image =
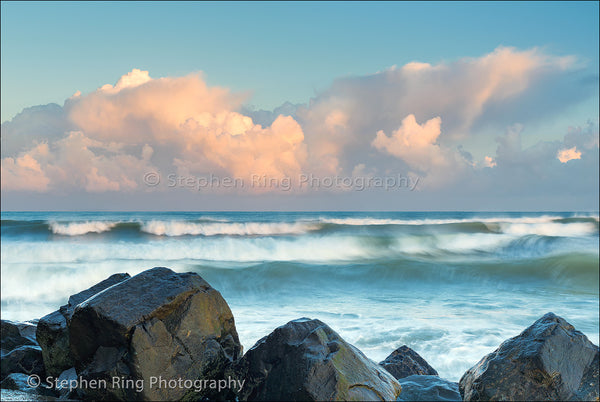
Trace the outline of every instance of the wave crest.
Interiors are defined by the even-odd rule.
[[[223,235],[246,236],[288,235],[301,234],[320,229],[320,225],[314,223],[302,222],[286,223],[282,222],[274,223],[252,222],[226,223],[197,223],[181,221],[150,221],[140,226],[143,232],[160,236],[178,236],[193,235],[212,236]]]
[[[89,233],[100,233],[109,231],[118,224],[114,222],[94,221],[88,221],[86,222],[72,222],[66,223],[50,222],[49,225],[52,233],[61,235],[74,236],[83,235]]]

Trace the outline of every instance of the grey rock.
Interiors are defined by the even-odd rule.
[[[600,367],[599,358],[599,353],[597,349],[594,359],[587,368],[583,375],[581,382],[575,394],[571,399],[581,401],[598,401],[599,397],[599,365]]]
[[[69,297],[67,305],[61,306],[58,310],[47,315],[40,319],[37,326],[36,338],[42,349],[42,353],[47,373],[55,377],[59,376],[61,372],[73,366],[73,361],[70,354],[70,342],[68,326],[74,310],[77,305],[92,296],[108,288],[131,277],[126,273],[119,273],[113,275],[101,282],[83,291]]]
[[[0,327],[1,335],[0,348],[5,354],[18,347],[25,345],[37,345],[35,337],[35,324],[28,322],[23,323],[6,320],[1,320],[1,329]]]
[[[1,370],[1,374],[0,378],[3,379],[11,373],[35,374],[44,377],[45,375],[45,371],[42,356],[41,348],[36,345],[23,345],[12,350],[7,353],[2,354],[0,364]]]
[[[75,384],[78,379],[77,373],[74,367],[73,367],[62,372],[55,383],[55,388],[54,390],[58,395],[61,400],[74,399],[79,399],[78,390],[70,388],[70,384]]]
[[[399,379],[413,375],[429,375],[436,376],[438,375],[437,371],[430,366],[419,354],[407,346],[403,345],[390,354],[385,360],[379,363],[383,367],[397,379]]]
[[[238,364],[237,373],[245,379],[245,384],[239,396],[241,400],[395,400],[402,389],[396,379],[378,365],[367,358],[356,348],[345,341],[334,331],[321,321],[303,318],[288,322],[257,342],[245,355]]]
[[[433,375],[413,375],[400,379],[399,382],[402,387],[402,392],[400,396],[397,400],[400,401],[462,401],[459,389],[458,383],[452,382]]]
[[[50,389],[46,387],[41,384],[37,386],[32,386],[28,383],[29,375],[22,373],[10,373],[0,384],[1,388],[4,390],[12,390],[21,391],[29,394],[50,396],[54,397],[55,396],[54,392]]]
[[[218,397],[204,393],[197,393],[192,389],[176,387],[150,387],[150,377],[161,377],[168,380],[220,379],[229,365],[240,357],[241,349],[232,313],[222,296],[196,273],[176,273],[166,268],[159,267],[145,271],[97,294],[77,306],[69,323],[70,345],[71,355],[77,372],[85,379],[106,379],[109,385],[107,390],[82,389],[87,399],[113,399],[178,400],[183,398]],[[112,387],[111,380],[115,376],[131,382],[143,381],[143,391],[131,387]]]
[[[488,355],[464,374],[459,383],[460,392],[464,400],[470,401],[491,400],[576,400],[581,397],[598,399],[598,384],[597,367],[598,346],[593,345],[588,338],[563,319],[551,313],[547,313],[519,335],[504,342],[492,353]]]

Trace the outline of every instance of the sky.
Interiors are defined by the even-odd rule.
[[[1,2],[2,210],[471,210],[598,210],[598,103],[599,41],[598,2],[80,2]]]

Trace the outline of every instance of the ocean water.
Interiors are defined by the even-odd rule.
[[[457,381],[466,370],[508,338],[516,335],[549,310],[565,318],[597,345],[599,340],[599,213],[471,213],[467,212],[411,213],[342,213],[338,212],[284,213],[223,213],[3,212],[1,218],[1,311],[3,319],[24,320],[38,318],[58,308],[69,296],[119,272],[137,273],[155,266],[165,266],[179,272],[196,271],[223,295],[233,311],[241,341],[245,350],[278,326],[298,317],[320,318],[374,361],[380,361],[404,343],[422,355],[443,377]]]

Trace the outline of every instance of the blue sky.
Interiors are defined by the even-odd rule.
[[[416,191],[355,191],[314,188],[283,193],[277,189],[203,189],[201,209],[281,209],[354,209],[590,210],[598,206],[599,2],[47,2],[2,2],[1,22],[2,208],[97,209],[112,199],[116,209],[169,209],[176,189],[178,209],[198,209],[199,191],[165,186],[168,174],[196,178],[212,175],[249,180],[254,173],[277,180],[310,175],[317,177],[386,177],[401,175],[420,180]],[[162,176],[160,186],[149,186],[143,179],[148,172]]]
[[[2,54],[2,122],[11,118],[25,107],[53,102],[61,103],[76,91],[89,92],[135,68],[148,69],[153,76],[177,76],[200,70],[206,72],[207,83],[253,92],[251,103],[260,108],[271,109],[285,102],[304,103],[318,91],[327,88],[334,79],[342,76],[370,74],[392,66],[414,61],[433,63],[483,55],[500,45],[522,48],[543,47],[552,54],[578,54],[593,69],[598,69],[598,2],[422,2],[200,2],[138,2],[132,3],[78,2],[2,2],[1,40]]]

